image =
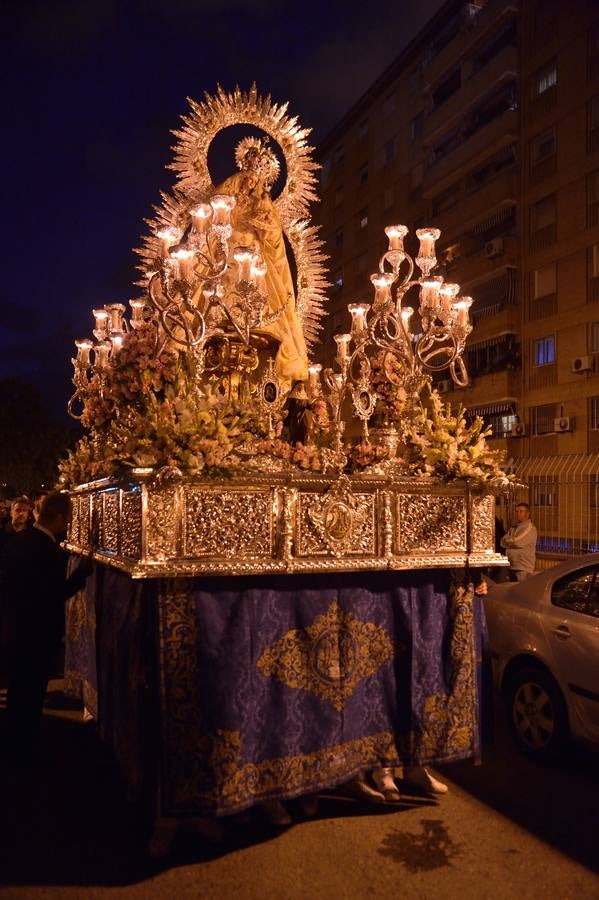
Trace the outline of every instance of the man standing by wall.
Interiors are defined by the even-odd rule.
[[[516,524],[505,535],[501,540],[501,545],[506,551],[510,566],[509,571],[511,581],[523,581],[535,572],[537,531],[530,518],[530,508],[528,503],[523,502],[516,505]]]

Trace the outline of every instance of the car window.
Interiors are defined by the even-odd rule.
[[[599,587],[598,566],[592,566],[569,573],[556,581],[552,589],[552,604],[566,608],[578,612],[599,617]]]

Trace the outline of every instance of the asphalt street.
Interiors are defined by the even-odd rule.
[[[129,804],[110,759],[98,741],[94,725],[82,723],[79,711],[59,693],[60,683],[53,683],[44,720],[44,753],[35,767],[18,777],[3,765],[0,780],[0,899],[65,900],[107,898],[216,898],[220,900],[344,898],[536,898],[563,900],[599,899],[599,757],[595,754],[575,750],[559,767],[543,768],[517,754],[500,722],[494,746],[487,748],[481,767],[468,762],[448,766],[438,772],[450,785],[450,792],[438,801],[412,795],[396,806],[372,807],[331,793],[322,799],[316,817],[306,820],[296,808],[294,825],[278,831],[255,819],[231,826],[224,842],[212,845],[192,830],[177,834],[171,853],[159,861],[148,858],[148,832],[136,807]]]

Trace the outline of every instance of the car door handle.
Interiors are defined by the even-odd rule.
[[[553,629],[552,630],[553,634],[561,640],[565,640],[571,637],[571,634],[567,625],[563,624]]]

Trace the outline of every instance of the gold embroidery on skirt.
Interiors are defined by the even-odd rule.
[[[384,629],[372,623],[360,620],[333,601],[326,613],[316,617],[313,624],[303,629],[291,629],[271,647],[264,650],[257,662],[257,667],[265,677],[274,677],[290,688],[308,691],[331,703],[340,712],[357,687],[364,679],[376,674],[384,665],[394,658],[395,652],[394,642]]]

